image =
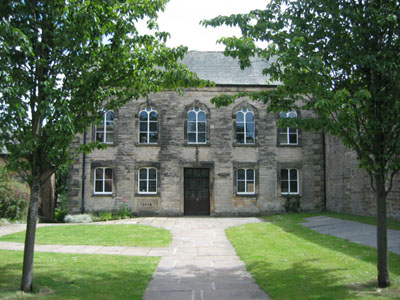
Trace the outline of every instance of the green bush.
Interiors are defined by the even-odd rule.
[[[29,188],[25,185],[18,182],[12,179],[10,175],[3,166],[0,166],[0,218],[15,219],[22,219],[26,214],[27,207],[29,202]]]
[[[121,219],[130,218],[132,214],[132,212],[130,208],[129,208],[127,203],[128,201],[129,200],[124,200],[124,202],[120,208],[116,211],[115,211],[114,215],[117,219]]]
[[[113,217],[111,212],[106,211],[102,211],[98,213],[99,220],[102,221],[107,221],[112,219],[112,217]]]
[[[64,219],[67,214],[67,198],[66,194],[59,194],[58,197],[57,207],[55,209],[54,220],[57,222],[64,222]]]
[[[55,211],[54,219],[55,221],[60,223],[64,222],[64,219],[67,214],[67,210],[63,209],[60,209],[58,207]]]

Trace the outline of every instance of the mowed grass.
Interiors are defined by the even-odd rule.
[[[261,288],[266,291],[275,300],[346,299],[400,299],[400,256],[389,253],[389,266],[392,286],[386,289],[378,289],[376,283],[376,249],[351,243],[331,236],[317,233],[298,224],[304,221],[303,217],[307,217],[311,214],[291,214],[265,217],[270,222],[251,224],[230,228],[226,230],[227,235],[240,257],[245,263],[248,270],[253,276]]]
[[[85,299],[130,299],[141,300],[154,271],[159,262],[159,257],[140,257],[105,255],[89,255],[46,253],[35,253],[34,266],[34,293],[26,294],[19,291],[22,273],[23,251],[16,251],[0,250],[0,299]]]
[[[91,245],[114,246],[126,246],[149,247],[163,247],[167,246],[171,243],[172,239],[171,233],[167,230],[150,226],[140,225],[119,225],[68,225],[41,227],[37,228],[36,237],[36,244],[54,244],[77,245]],[[0,237],[0,241],[17,242],[23,243],[25,239],[25,232],[20,232]]]

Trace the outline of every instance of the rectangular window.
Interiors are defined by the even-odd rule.
[[[237,194],[255,194],[255,170],[253,169],[238,169],[237,172]]]
[[[96,168],[94,172],[94,193],[97,194],[112,194],[112,190],[113,172],[111,168]]]
[[[281,175],[280,179],[281,189],[281,195],[299,194],[299,171],[296,169],[281,169]]]
[[[141,194],[156,194],[157,192],[157,169],[153,168],[140,168],[138,174],[139,172],[138,181],[138,193]]]

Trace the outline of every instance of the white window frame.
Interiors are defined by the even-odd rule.
[[[138,194],[153,194],[151,195],[157,194],[158,188],[158,172],[157,168],[151,167],[143,167],[138,169]],[[155,172],[156,176],[155,180],[156,186],[155,184],[156,189],[157,190],[153,192],[149,192],[149,180],[150,182],[149,176],[149,172],[152,168],[153,169],[157,172]],[[146,192],[140,191],[140,183],[141,181],[145,181],[146,183]],[[142,170],[146,170],[146,179],[141,179],[140,176],[140,171]],[[154,179],[150,179],[153,181],[154,181]]]
[[[299,195],[300,193],[300,174],[299,169],[293,168],[282,168],[280,172],[280,182],[281,194],[284,195]],[[296,177],[297,188],[297,192],[291,192],[291,187],[290,183],[295,180],[291,180],[290,173],[292,170],[296,170],[296,174],[297,178]],[[288,182],[288,192],[282,192],[282,183],[283,181]],[[286,180],[282,180],[282,171],[285,170],[287,171],[288,179]]]
[[[291,136],[290,129],[294,127],[287,127],[286,126],[286,131],[284,131],[285,128],[279,128],[278,131],[278,137],[279,145],[298,145],[299,141],[299,137],[298,130],[296,127],[296,133],[295,131],[296,137],[296,143],[291,143],[290,140],[290,134]],[[281,112],[279,116],[281,117],[279,118],[297,118],[298,116],[297,112],[295,111],[289,111],[287,112]],[[286,137],[286,142],[280,142],[280,137],[282,136],[285,135]],[[295,114],[295,116],[291,116],[290,114]]]
[[[98,132],[97,125],[95,125],[95,139],[97,142],[97,133],[102,133],[103,135],[103,140],[99,142],[109,144],[114,144],[114,135],[115,117],[115,112],[111,110],[110,110],[103,112],[103,130]],[[112,131],[107,131],[107,114],[110,113],[110,112],[114,114],[114,117],[112,123]],[[113,136],[113,141],[111,142],[107,142],[107,134],[112,134]]]
[[[159,118],[158,112],[151,107],[147,107],[145,108],[139,112],[139,121],[138,140],[140,144],[157,144],[158,142],[158,129],[159,131],[158,124],[158,116]],[[150,142],[150,134],[152,133],[156,133],[157,135],[157,141],[155,142]],[[140,116],[142,112],[148,113],[147,114],[147,121],[142,121],[140,120]],[[154,112],[157,114],[157,120],[155,121],[151,121],[150,119],[150,115],[153,111]],[[150,131],[150,124],[152,123],[156,123],[157,125],[157,131]],[[147,142],[141,142],[140,137],[141,133],[146,133],[146,138]],[[146,131],[141,131],[141,123],[145,123],[147,124]]]
[[[190,144],[206,144],[207,142],[207,114],[205,111],[198,107],[195,107],[187,111],[187,143]],[[205,141],[204,142],[200,142],[198,141],[199,133],[200,133],[199,130],[198,125],[200,122],[198,119],[198,116],[200,112],[203,112],[205,115],[205,119],[204,124],[205,129],[204,133],[205,137]],[[189,122],[195,122],[196,126],[196,127],[195,131],[189,131]],[[189,114],[190,112],[194,112],[196,116],[196,120],[194,121],[189,121]],[[195,134],[196,140],[195,142],[189,142],[189,135],[190,133]],[[204,122],[202,121],[201,121],[202,124]],[[195,110],[198,109],[198,111]]]
[[[236,143],[239,144],[255,144],[256,135],[255,134],[255,114],[250,109],[246,108],[242,108],[241,110],[236,113],[236,122],[235,135]],[[247,122],[246,117],[247,113],[248,115],[250,112],[253,116],[253,132],[252,130],[253,136],[253,142],[247,142],[247,134],[246,136],[247,128],[247,124],[250,122]],[[244,124],[243,129],[244,141],[243,143],[239,142],[238,141],[236,136],[237,132],[237,127],[238,123],[242,123]],[[243,122],[238,122],[238,117],[237,117],[239,113],[242,113],[243,115]]]
[[[256,173],[254,168],[238,168],[236,174],[236,191],[237,195],[255,195],[256,193]],[[254,192],[248,192],[247,189],[247,184],[249,180],[247,178],[247,170],[251,170],[253,171],[254,183]],[[239,181],[244,182],[245,184],[245,192],[239,192]],[[244,170],[245,175],[245,179],[243,180],[239,180],[239,170]]]
[[[94,194],[105,195],[109,195],[113,193],[113,169],[108,167],[101,167],[94,169],[94,181],[93,190]],[[108,181],[111,181],[111,192],[105,192],[105,184],[107,180],[106,181],[105,175],[105,171],[106,169],[110,169],[112,171],[111,175],[111,179],[108,179]],[[102,183],[102,191],[96,191],[96,185],[97,181],[101,181]],[[102,169],[102,177],[101,179],[97,179],[96,177],[97,171],[98,169]]]

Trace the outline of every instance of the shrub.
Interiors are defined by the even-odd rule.
[[[64,222],[67,223],[87,223],[92,222],[92,218],[91,215],[85,214],[80,214],[76,215],[66,215],[64,219]]]
[[[64,219],[67,214],[67,210],[57,208],[55,212],[54,219],[56,222],[60,222],[60,223],[64,222]]]
[[[132,213],[130,208],[128,206],[128,200],[124,200],[124,202],[120,208],[116,211],[114,215],[119,219],[123,219],[131,217]]]
[[[57,206],[55,210],[54,220],[57,222],[64,222],[64,218],[67,214],[67,198],[66,194],[62,194],[58,195],[58,201]]]
[[[13,180],[9,174],[2,165],[0,167],[0,218],[17,219],[22,219],[26,215],[26,211],[29,201],[29,188],[25,185]]]
[[[105,211],[101,211],[103,212],[99,212],[98,215],[100,221],[107,221],[112,219],[112,217],[113,217],[111,212]]]

